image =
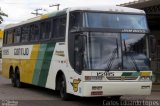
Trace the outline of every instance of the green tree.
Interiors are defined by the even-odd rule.
[[[1,7],[0,10],[0,25],[3,21],[3,17],[1,16],[5,16],[8,17],[8,15],[2,11],[1,12]]]

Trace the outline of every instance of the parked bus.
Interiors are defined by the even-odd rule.
[[[152,70],[150,69],[149,48],[149,30],[147,24],[145,12],[141,10],[116,6],[107,6],[105,7],[94,7],[72,8],[68,8],[61,11],[51,13],[24,21],[18,24],[6,26],[4,34],[3,45],[3,76],[10,78],[13,86],[16,87],[21,87],[25,83],[31,84],[55,90],[59,90],[63,100],[67,100],[71,94],[82,97],[112,96],[133,95],[150,95],[152,86],[151,75],[152,77]]]

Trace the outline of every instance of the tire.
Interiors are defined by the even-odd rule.
[[[17,88],[22,88],[23,87],[23,83],[21,82],[20,81],[20,77],[19,73],[16,73],[15,76],[15,84]]]
[[[11,82],[13,87],[16,87],[16,81],[15,74],[13,72],[11,75]]]
[[[60,81],[60,95],[62,100],[66,101],[70,100],[71,97],[70,94],[69,95],[66,91],[66,80],[64,76],[65,75],[62,75]]]

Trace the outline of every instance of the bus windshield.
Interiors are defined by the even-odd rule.
[[[89,69],[94,70],[94,69],[101,70],[115,70],[113,71],[120,70],[129,70],[140,71],[149,70],[149,60],[147,57],[146,37],[145,34],[141,34],[121,33],[109,33],[95,32],[91,32],[85,37],[84,42],[85,42],[84,47],[85,48],[84,53],[84,65],[85,69]]]
[[[143,30],[148,31],[147,23],[146,20],[146,16],[143,14],[127,14],[115,13],[95,12],[91,12],[87,11],[89,12],[77,12],[71,13],[70,20],[70,31],[71,35],[73,34],[73,35],[77,33],[84,33],[79,35],[79,36],[84,35],[84,49],[83,58],[84,56],[83,68],[86,70],[114,70],[112,71],[119,70],[128,70],[141,71],[150,70],[150,64],[148,56],[147,36],[146,36],[145,32],[140,33],[138,32],[134,32],[120,31],[124,29],[135,30]],[[71,45],[70,49],[72,46],[72,43],[68,43]],[[107,29],[111,29],[111,31],[109,30],[105,30]],[[73,36],[68,37],[70,38]]]
[[[84,18],[85,23],[84,27],[95,28],[105,28],[122,29],[140,29],[147,30],[147,24],[145,15],[125,14],[119,14],[103,13],[89,12],[85,12],[84,14],[85,20]]]

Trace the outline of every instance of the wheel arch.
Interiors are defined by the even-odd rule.
[[[15,73],[20,79],[20,74],[19,67],[17,65],[15,68]]]
[[[55,90],[60,90],[60,79],[63,74],[65,78],[65,75],[62,70],[59,70],[56,75],[55,84]]]
[[[14,69],[12,65],[11,65],[9,69],[9,78],[11,78],[11,76],[14,72]]]

